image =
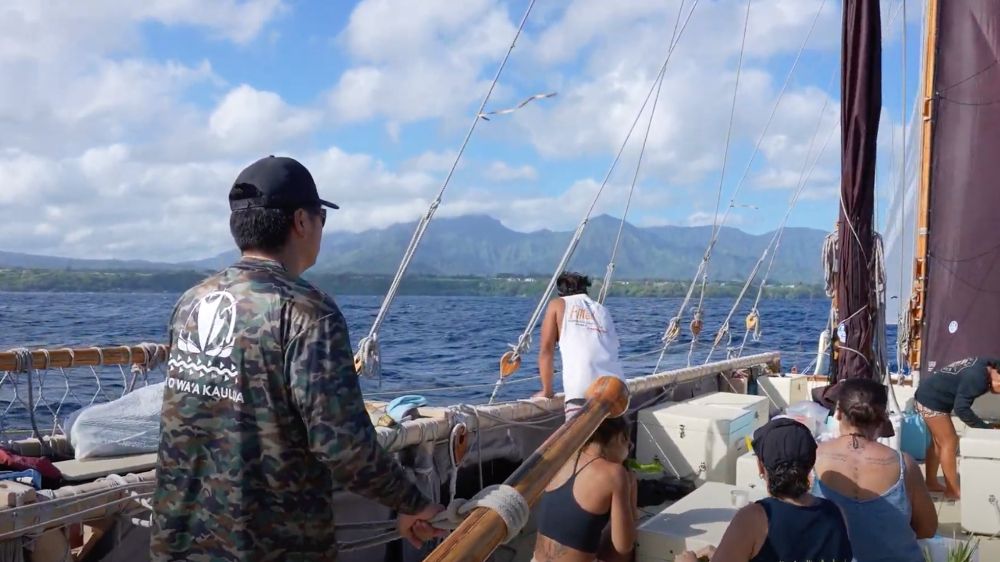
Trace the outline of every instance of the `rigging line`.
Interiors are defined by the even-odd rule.
[[[723,159],[720,174],[715,208],[713,216],[713,226],[710,239],[717,238],[719,229],[719,209],[721,204],[722,194],[731,145],[731,140],[735,117],[739,84],[742,71],[747,33],[752,2],[751,0],[747,0],[746,12],[744,20],[740,49],[728,125],[725,139]],[[702,270],[701,284],[697,311],[702,309],[707,281],[707,265]],[[698,339],[696,334],[691,340],[688,357],[688,365],[690,365],[691,356],[696,346]]]
[[[807,184],[817,164],[821,159],[833,135],[837,128],[833,126],[824,143],[810,165],[809,157],[819,136],[829,102],[829,97],[827,97],[821,110],[815,131],[811,138],[801,170],[797,187],[790,200],[785,213],[777,229],[755,265],[742,290],[733,305],[720,330],[729,328],[729,323],[736,311],[741,301],[764,261],[770,252],[770,260],[766,271],[760,282],[755,300],[750,311],[756,311],[767,279],[771,271],[779,249],[782,236],[788,220]],[[706,358],[706,364],[710,359],[721,340],[718,335]],[[750,331],[746,329],[740,351],[745,344]]]
[[[428,225],[443,197],[445,191],[456,169],[486,106],[494,90],[533,8],[536,0],[531,0],[525,11],[519,26],[509,47],[497,70],[489,88],[472,120],[472,123],[467,133],[452,165],[436,197],[419,223],[407,248],[403,258],[369,333],[369,338],[375,339],[378,331],[386,316],[388,309],[397,293],[403,276]]]
[[[758,138],[753,151],[741,178],[735,190],[720,226],[724,225],[730,212],[735,205],[735,199],[742,187],[754,160],[767,133],[786,90],[808,42],[815,28],[826,2],[823,0],[800,47],[772,109],[764,128]],[[676,316],[672,318],[665,331],[663,338],[664,344],[657,365],[657,369],[665,354],[666,349],[672,341],[670,334],[682,317],[699,276],[705,268],[705,264],[710,258],[718,237],[711,239],[707,247],[701,263],[692,281],[687,294]]]
[[[934,251],[929,251],[928,254],[933,257],[939,262],[958,263],[974,261],[986,256],[997,252],[1000,248],[1000,243],[969,257],[955,258],[943,257],[939,255]]]
[[[735,206],[736,197],[742,189],[746,178],[748,175],[753,162],[760,151],[760,147],[773,120],[782,99],[789,85],[807,44],[812,35],[825,4],[826,0],[823,0],[812,22],[808,32],[800,47],[798,52],[788,73],[767,121],[764,128],[761,133],[756,142],[755,147],[739,181],[731,199],[730,204],[723,216],[720,226],[724,225],[730,212]]]
[[[907,132],[906,128],[907,116],[906,106],[907,98],[907,41],[906,0],[901,0],[902,19],[901,28],[901,122],[903,126],[901,137],[901,154],[898,189],[901,198],[899,206],[900,239],[901,243],[899,254],[899,290],[901,294],[905,281],[904,272],[906,268],[905,265],[903,246],[906,240],[905,207],[906,191],[908,187],[906,162],[907,158],[906,143]],[[897,369],[902,373],[903,349],[906,340],[897,335],[896,339],[896,361]],[[897,306],[897,334],[904,323],[904,305],[901,299]]]
[[[603,304],[607,296],[615,267],[615,262],[621,239],[635,189],[648,139],[658,103],[665,74],[661,73],[659,77],[657,86],[647,125],[637,161],[622,217],[606,270],[605,276],[598,297],[598,302]]]
[[[589,208],[586,217],[588,217],[592,214],[601,195],[606,187],[611,175],[615,168],[634,130],[657,85],[657,81],[654,80],[639,111],[636,116],[613,162]],[[681,27],[675,41],[669,43],[667,54],[658,74],[658,76],[664,74],[674,51],[680,40],[700,0],[695,0],[690,9],[684,23]]]
[[[804,167],[805,177],[800,179],[801,183],[788,208],[774,240],[774,248],[771,254],[769,263],[761,280],[756,297],[752,306],[752,310],[756,310],[762,298],[763,292],[777,255],[787,220],[804,190],[816,167],[838,129],[835,125],[827,135],[826,139],[809,168],[807,173]],[[748,329],[744,334],[737,356],[741,355],[750,334]],[[819,133],[818,127],[811,145],[815,140]],[[821,117],[820,124],[823,122]]]
[[[518,343],[510,346],[512,350],[512,360],[520,357],[530,346],[531,334],[541,315],[549,297],[553,291],[559,275],[566,266],[572,256],[593,211],[622,155],[627,144],[638,122],[658,83],[654,80],[641,107],[631,125],[607,173],[584,218],[578,226],[558,265],[528,322],[527,327],[518,339]],[[659,72],[664,73],[673,53],[690,21],[692,16],[700,1],[694,0],[685,20],[679,30],[675,41],[670,44],[664,61]]]
[[[455,386],[436,387],[419,389],[403,389],[370,393],[365,393],[365,397],[386,396],[393,396],[409,394],[427,394],[448,393],[457,390],[495,386],[493,382],[485,383]],[[541,376],[533,376],[510,380],[505,382],[505,384],[514,384],[536,380]]]
[[[714,237],[719,228],[718,221],[725,176],[731,144],[731,139],[733,128],[738,95],[738,90],[745,51],[745,45],[750,15],[751,4],[751,0],[748,0],[742,35],[738,64],[735,79],[735,83],[728,126],[725,140],[724,149],[723,160],[721,168],[715,210],[713,217],[713,225],[712,236]]]
[[[598,297],[598,302],[604,304],[611,285],[617,254],[633,196],[638,176],[660,94],[665,73],[665,66],[659,73],[656,94],[645,133],[623,213],[602,284]],[[676,44],[678,27],[683,11],[684,0],[681,0],[669,43],[672,49]]]
[[[945,92],[961,85],[976,78],[992,69],[1000,62],[1000,60],[994,60],[980,70],[965,78],[951,85],[937,88],[935,93],[939,96]]]
[[[979,107],[990,106],[1000,104],[1000,98],[983,101],[975,101],[959,100],[942,95],[938,95],[937,99],[941,101],[960,106],[973,107]]]

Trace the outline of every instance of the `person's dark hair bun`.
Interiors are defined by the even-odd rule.
[[[874,380],[862,378],[853,378],[838,383],[837,402],[838,408],[850,424],[859,428],[871,428],[882,425],[887,420],[887,392],[886,387]]]
[[[857,427],[869,427],[882,423],[883,417],[871,404],[858,402],[848,404],[843,413],[852,424]]]

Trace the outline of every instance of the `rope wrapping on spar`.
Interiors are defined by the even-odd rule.
[[[144,356],[142,363],[132,363],[131,358],[131,348],[129,348],[129,362],[131,365],[131,379],[128,385],[125,394],[129,393],[133,391],[139,378],[142,377],[147,385],[148,383],[148,373],[158,367],[161,362],[158,356],[158,344],[149,342],[144,342],[139,344]]]
[[[370,373],[381,374],[380,357],[378,353],[377,334],[385,319],[392,302],[397,295],[404,275],[410,264],[431,220],[438,207],[477,125],[508,61],[536,1],[531,0],[525,11],[519,26],[499,67],[483,99],[452,165],[437,195],[419,222],[404,253],[402,260],[369,332],[366,344],[371,353],[361,353],[361,348],[355,356],[355,365],[359,374]]]
[[[430,520],[432,526],[440,530],[455,530],[474,509],[482,507],[494,511],[504,522],[507,532],[504,543],[508,543],[520,533],[530,517],[530,507],[526,499],[514,488],[505,484],[497,484],[485,488],[468,500],[459,498],[451,501],[446,509]],[[394,541],[401,537],[396,527],[397,523],[394,519],[386,521],[338,524],[336,530],[373,530],[386,529],[382,532],[364,539],[338,543],[338,550],[343,553],[363,549]]]
[[[575,251],[592,214],[612,175],[643,113],[660,81],[659,77],[664,73],[679,42],[699,2],[695,0],[683,23],[670,43],[659,72],[651,85],[643,102],[630,126],[622,143],[585,215],[581,221],[556,267],[523,332],[518,338],[517,343],[508,345],[509,349],[500,359],[500,377],[491,399],[491,403],[495,398],[504,378],[515,372],[519,367],[523,356],[531,347],[531,336],[555,288],[559,275],[564,271]],[[679,11],[678,21],[681,15]]]

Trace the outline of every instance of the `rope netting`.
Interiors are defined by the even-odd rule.
[[[99,358],[96,365],[76,365],[75,356],[82,350],[35,350],[36,354],[40,351],[44,358],[41,365],[31,359],[31,353],[26,349],[9,350],[15,357],[15,367],[0,372],[0,442],[4,442],[32,437],[39,438],[63,434],[65,424],[70,415],[82,408],[93,404],[109,402],[119,398],[141,386],[162,382],[165,378],[165,373],[157,359],[165,355],[165,346],[153,344],[141,344],[142,353],[133,355],[132,347],[125,352],[127,363],[107,364],[104,357],[106,351],[100,348],[88,349]],[[50,356],[57,353],[71,357],[67,366],[55,366]]]

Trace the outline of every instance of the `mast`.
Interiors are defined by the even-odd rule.
[[[930,189],[931,149],[933,118],[933,98],[938,29],[938,0],[927,0],[927,22],[924,43],[924,51],[920,172],[917,200],[913,278],[912,291],[909,308],[909,340],[908,361],[911,368],[920,369],[922,356],[922,338],[927,275],[927,260]]]
[[[874,261],[874,202],[877,138],[881,107],[881,23],[879,2],[867,0],[845,0],[843,8],[841,106],[842,169],[841,174],[841,206],[838,224],[839,256],[835,283],[838,331],[843,331],[838,359],[838,373],[847,378],[875,378],[879,376],[873,343],[878,315],[872,272]]]

